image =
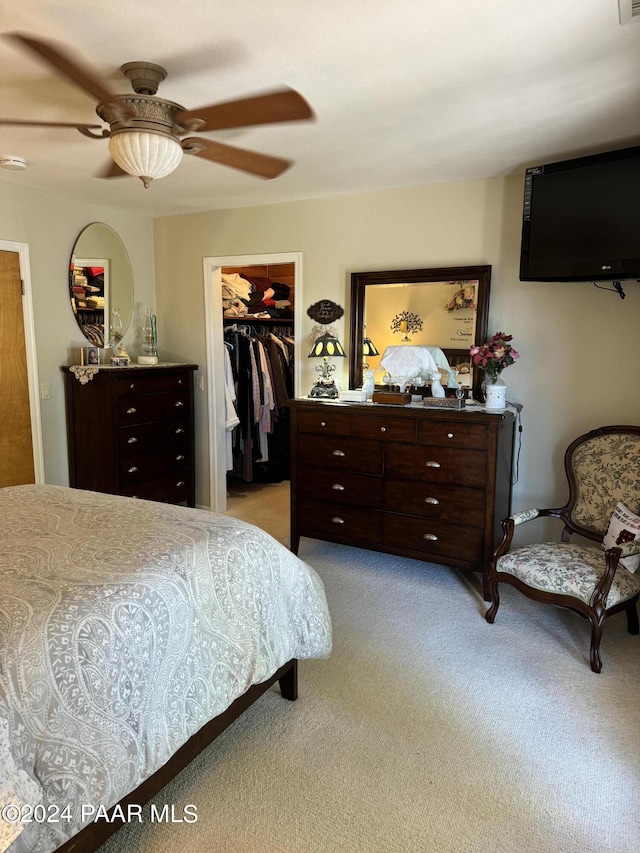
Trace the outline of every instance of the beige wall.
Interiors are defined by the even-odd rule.
[[[59,366],[70,363],[70,354],[88,343],[78,330],[71,310],[68,286],[68,268],[73,245],[80,231],[90,222],[101,221],[115,229],[123,239],[130,257],[134,273],[136,311],[142,304],[152,306],[154,298],[154,276],[152,242],[152,223],[150,219],[103,207],[79,203],[73,200],[22,189],[14,184],[2,183],[0,187],[0,240],[26,243],[29,247],[39,383],[45,382],[51,385],[51,399],[40,400],[46,483],[68,485],[68,470],[63,380]],[[124,340],[125,345],[133,344],[135,329],[133,324]]]
[[[489,330],[512,333],[522,359],[502,375],[508,386],[508,398],[524,404],[518,481],[514,487],[514,509],[548,505],[566,498],[565,488],[553,486],[567,442],[582,432],[603,424],[640,422],[640,403],[635,375],[637,328],[640,317],[640,284],[627,282],[625,301],[589,283],[522,283],[518,279],[522,186],[521,178],[501,178],[492,180],[404,189],[157,219],[154,223],[159,340],[169,355],[205,365],[203,257],[297,251],[303,254],[303,280],[296,303],[304,318],[301,352],[306,357],[313,323],[304,313],[309,305],[320,298],[333,299],[345,307],[345,317],[335,325],[348,348],[350,272],[355,271],[490,263],[493,267]],[[196,393],[198,428],[198,504],[208,505],[206,391]],[[304,359],[303,389],[313,383],[313,366]],[[342,383],[347,384],[346,363]]]
[[[0,239],[29,244],[40,382],[50,382],[52,399],[41,401],[46,481],[65,485],[68,481],[63,387],[59,366],[68,362],[70,351],[85,343],[74,322],[68,299],[66,269],[76,235],[91,221],[104,221],[123,236],[134,268],[136,310],[153,303],[155,261],[160,357],[196,362],[205,373],[203,257],[302,251],[303,279],[297,304],[303,316],[302,363],[304,388],[311,387],[314,378],[312,362],[306,360],[312,323],[305,309],[319,298],[331,298],[345,307],[345,317],[336,324],[348,348],[350,272],[355,271],[490,263],[493,269],[489,330],[511,332],[522,359],[504,373],[510,399],[524,403],[519,479],[514,488],[514,509],[564,500],[564,489],[553,485],[567,442],[583,431],[607,423],[640,423],[640,403],[635,375],[637,328],[640,317],[640,284],[625,282],[626,300],[586,283],[523,283],[518,281],[521,193],[521,180],[512,178],[388,191],[152,220],[2,184],[0,195]],[[198,445],[198,504],[208,506],[207,391],[197,391]],[[135,324],[124,341],[135,352]],[[347,385],[346,363],[341,381]]]

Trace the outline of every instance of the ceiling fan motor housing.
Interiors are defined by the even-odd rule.
[[[123,115],[121,110],[117,104],[109,103],[101,104],[95,109],[98,116],[110,125],[111,135],[132,129],[149,131],[172,136],[178,139],[180,130],[176,120],[177,113],[184,111],[184,107],[174,102],[151,96],[141,95],[120,95],[120,100],[130,107],[135,115],[131,116]]]

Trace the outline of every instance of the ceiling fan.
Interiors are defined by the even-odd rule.
[[[179,104],[156,96],[157,88],[168,73],[160,65],[139,61],[127,63],[120,68],[131,84],[135,94],[115,95],[94,72],[61,48],[51,43],[19,33],[5,33],[6,37],[35,56],[97,100],[96,114],[110,126],[108,130],[97,124],[11,119],[0,119],[0,125],[12,125],[75,128],[89,138],[108,139],[112,162],[100,177],[111,178],[129,174],[139,177],[147,189],[151,180],[164,177],[176,169],[185,153],[266,178],[275,178],[292,165],[290,161],[187,134],[281,122],[313,119],[313,112],[303,97],[293,89],[282,88],[270,93],[256,95],[188,110]]]

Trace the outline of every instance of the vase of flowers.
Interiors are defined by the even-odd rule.
[[[486,344],[471,347],[470,355],[474,364],[484,370],[486,378],[483,387],[485,395],[485,408],[490,409],[504,409],[506,404],[506,386],[501,377],[502,370],[514,363],[519,354],[510,343],[514,337],[498,331]]]

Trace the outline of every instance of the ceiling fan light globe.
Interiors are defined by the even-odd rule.
[[[165,135],[151,132],[131,130],[113,134],[109,139],[109,150],[113,159],[122,170],[133,176],[141,178],[146,188],[150,180],[164,177],[172,173],[180,164],[183,154],[182,146],[175,138]]]

